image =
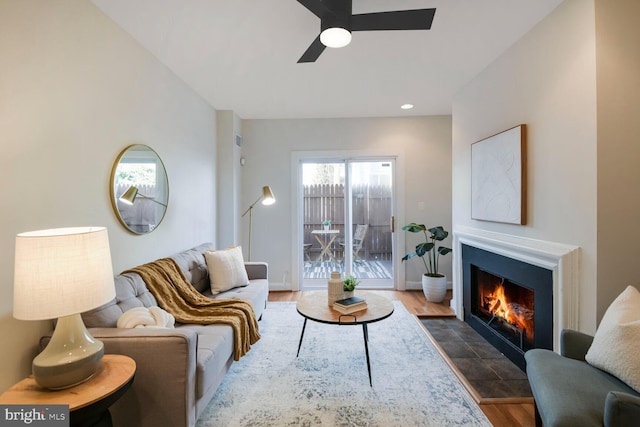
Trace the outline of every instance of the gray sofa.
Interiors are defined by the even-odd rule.
[[[640,395],[619,379],[603,371],[588,364],[585,360],[585,356],[591,345],[593,337],[576,331],[565,330],[561,332],[560,355],[549,350],[537,349],[530,350],[525,353],[527,374],[534,397],[536,410],[536,426],[554,427],[573,426],[587,427],[592,426],[638,426],[640,422]]]
[[[231,326],[218,324],[210,325],[176,325],[176,329],[157,329],[147,328],[117,329],[116,324],[119,316],[129,308],[157,305],[155,299],[139,276],[133,272],[115,276],[116,298],[109,303],[82,315],[84,321],[91,334],[105,344],[105,353],[126,354],[136,360],[137,368],[132,387],[110,409],[115,426],[148,427],[170,427],[193,426],[209,402],[233,361],[233,334]],[[266,263],[256,262],[245,263],[250,282],[248,286],[233,289],[215,296],[211,296],[209,279],[203,253],[214,248],[213,244],[207,243],[172,256],[196,289],[212,298],[236,298],[250,301],[258,318],[262,316],[268,297],[268,267]]]

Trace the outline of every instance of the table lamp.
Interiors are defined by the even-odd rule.
[[[90,378],[99,367],[104,351],[103,343],[90,335],[83,323],[80,313],[90,310],[110,301],[116,296],[107,230],[103,227],[79,227],[35,231],[18,234],[16,238],[14,281],[14,318],[22,320],[58,319],[52,338],[46,348],[33,360],[32,367],[34,379],[40,386],[51,389],[64,389],[83,382]]]

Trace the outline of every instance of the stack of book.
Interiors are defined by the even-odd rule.
[[[333,309],[343,314],[348,314],[363,310],[367,308],[367,302],[362,298],[353,296],[349,298],[338,300],[333,303]]]

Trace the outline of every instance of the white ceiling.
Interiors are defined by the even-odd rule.
[[[341,49],[326,49],[315,63],[298,64],[297,60],[319,33],[320,20],[295,0],[91,0],[212,105],[217,110],[233,110],[243,119],[348,117],[366,117],[451,114],[452,98],[456,92],[564,0],[353,0],[353,13],[359,13],[436,7],[436,12],[431,31],[390,31],[354,32],[351,44]],[[399,108],[404,103],[414,103],[415,109],[406,111]]]

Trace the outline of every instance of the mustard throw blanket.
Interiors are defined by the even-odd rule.
[[[234,360],[238,360],[250,350],[251,345],[260,339],[255,313],[250,302],[233,299],[211,299],[199,293],[186,278],[180,268],[172,258],[164,258],[124,271],[138,273],[158,302],[159,306],[174,316],[177,322],[188,324],[207,324],[220,323],[232,326],[234,334]]]

